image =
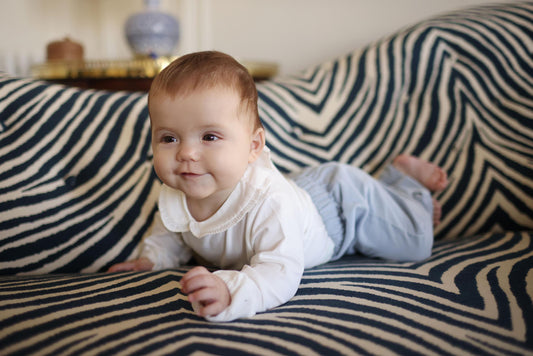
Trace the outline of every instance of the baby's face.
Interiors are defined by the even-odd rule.
[[[218,88],[193,91],[185,96],[170,97],[164,94],[151,98],[150,109],[152,128],[152,141],[155,172],[166,185],[185,193],[192,215],[199,220],[204,220],[194,215],[192,207],[201,205],[214,213],[224,202],[243,175],[249,163],[253,162],[262,150],[264,143],[264,137],[259,145],[256,139],[257,131],[253,132],[251,119],[240,108],[240,98],[235,92]]]

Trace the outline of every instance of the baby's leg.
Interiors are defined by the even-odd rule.
[[[433,242],[433,229],[431,217],[432,207],[430,192],[414,179],[390,166],[378,180],[356,167],[340,164],[330,163],[311,168],[292,176],[297,185],[307,190],[325,222],[327,232],[336,244],[333,260],[345,254],[351,254],[357,251],[368,256],[404,261],[412,261],[425,259],[430,255]],[[319,190],[316,186],[322,187],[333,202],[333,213],[324,209],[326,199],[316,194]],[[340,234],[333,216],[338,215],[340,228]]]
[[[393,162],[394,167],[400,171],[416,180],[430,191],[440,191],[446,188],[448,181],[446,172],[436,165],[422,160],[416,157],[407,155],[399,155]],[[433,223],[436,227],[440,222],[442,211],[441,204],[435,199],[433,199]]]

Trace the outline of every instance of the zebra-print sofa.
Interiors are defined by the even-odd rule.
[[[195,316],[177,283],[187,268],[157,272],[110,274],[100,273],[114,263],[133,257],[154,216],[159,183],[152,169],[146,94],[81,90],[33,80],[0,75],[0,331],[0,355],[230,354],[290,354],[313,355],[346,354],[496,354],[533,354],[533,2],[480,7],[440,16],[410,27],[353,52],[303,72],[258,84],[260,109],[276,164],[287,172],[328,160],[346,161],[377,174],[398,152],[410,152],[445,167],[451,179],[449,187],[437,196],[443,202],[444,218],[437,230],[433,256],[421,263],[398,263],[352,256],[306,271],[297,295],[287,304],[249,319],[220,324],[207,322]]]

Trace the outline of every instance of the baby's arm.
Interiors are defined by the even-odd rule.
[[[245,233],[246,243],[250,248],[248,262],[239,270],[224,269],[215,271],[211,274],[224,282],[230,295],[228,307],[224,309],[219,313],[206,316],[207,320],[217,322],[225,322],[245,317],[250,317],[259,312],[265,311],[283,304],[293,297],[298,288],[304,268],[303,247],[303,238],[301,224],[293,224],[297,219],[293,212],[279,204],[264,204],[257,208],[262,213],[253,215],[253,223],[247,224],[250,229]],[[197,313],[201,305],[193,304],[193,307]]]
[[[184,244],[180,235],[170,231],[165,228],[161,220],[159,213],[156,213],[151,233],[143,242],[140,256],[136,259],[117,264],[111,267],[107,272],[139,271],[153,270],[159,270],[167,268],[174,268],[188,262],[191,257],[191,250]]]

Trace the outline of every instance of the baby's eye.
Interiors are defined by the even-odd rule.
[[[172,143],[176,142],[176,138],[172,136],[163,136],[161,140],[164,143]]]
[[[202,140],[205,141],[214,141],[218,140],[218,137],[216,135],[212,134],[207,134],[203,136]]]

